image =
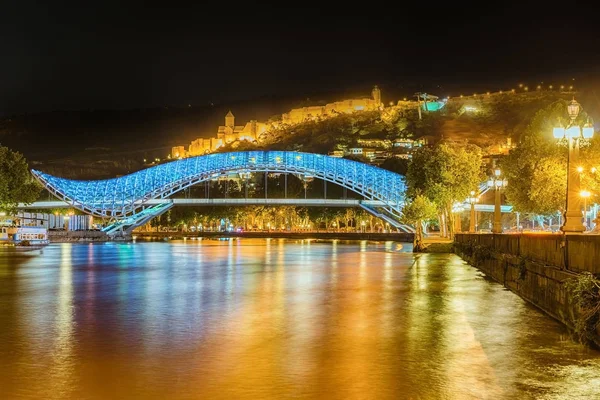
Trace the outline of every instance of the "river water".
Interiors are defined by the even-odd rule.
[[[600,353],[573,342],[563,327],[452,254],[424,254],[416,258],[405,245],[395,243],[234,239],[120,244],[60,244],[48,246],[41,255],[0,255],[0,399],[272,399],[295,398],[353,399],[531,399],[596,398],[600,395]]]

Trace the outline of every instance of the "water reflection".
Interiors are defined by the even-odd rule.
[[[52,245],[40,257],[0,257],[0,383],[5,398],[281,398],[285,397],[346,399],[351,398],[560,398],[571,395],[589,398],[600,391],[600,354],[571,342],[563,328],[452,255],[425,254],[416,258],[398,243],[291,240],[245,240],[236,239],[157,243],[76,245]]]

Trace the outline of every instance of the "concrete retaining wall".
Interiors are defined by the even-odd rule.
[[[505,234],[501,235],[485,234],[456,234],[455,243],[470,243],[491,248],[495,251],[521,257],[555,267],[574,272],[588,272],[594,274],[600,274],[600,235],[555,235],[545,234],[535,235]]]
[[[220,237],[261,238],[280,238],[303,239],[330,239],[353,240],[392,241],[413,243],[414,234],[410,233],[373,233],[329,232],[286,232],[274,231],[272,232],[203,232],[197,233],[185,232],[135,232],[132,234],[138,238],[178,238],[205,237],[209,238]]]
[[[579,310],[572,300],[572,296],[565,286],[566,281],[576,277],[584,271],[600,275],[600,236],[574,235],[518,235],[506,234],[502,235],[482,234],[456,234],[455,239],[455,253],[506,287],[559,321],[572,328],[578,316]],[[600,331],[593,341],[600,346]]]
[[[111,240],[104,232],[100,231],[49,231],[48,235],[50,242],[54,243],[75,242],[103,242]]]

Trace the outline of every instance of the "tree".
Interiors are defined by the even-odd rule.
[[[406,175],[408,171],[409,160],[401,158],[394,157],[385,159],[380,166],[380,168],[388,170],[397,173],[401,175]]]
[[[437,205],[434,203],[425,196],[421,194],[417,194],[412,201],[403,208],[402,215],[402,223],[411,224],[415,225],[416,232],[414,237],[413,248],[413,252],[419,252],[423,250],[423,222],[435,218],[437,211]]]
[[[40,188],[33,178],[29,171],[28,165],[25,159],[21,153],[11,151],[6,147],[0,146],[0,209],[9,212],[14,212],[19,203],[31,203],[38,199]]]
[[[424,147],[419,149],[414,153],[406,175],[408,189],[407,194],[408,198],[416,199],[417,195],[422,195],[437,206],[438,215],[441,232],[445,236],[453,236],[454,217],[451,211],[454,203],[465,199],[471,191],[476,189],[484,179],[481,169],[482,161],[482,153],[480,148],[474,145],[450,142],[441,142],[433,147]]]
[[[565,203],[567,164],[567,152],[566,143],[557,144],[551,133],[554,126],[567,126],[568,122],[567,109],[567,101],[559,100],[537,112],[521,136],[519,144],[503,161],[501,165],[504,176],[508,179],[509,185],[506,189],[507,200],[513,205],[515,211],[538,215],[541,223],[545,216],[555,215],[558,210],[564,209]],[[587,121],[587,116],[583,112],[576,123],[582,125]],[[593,143],[591,149],[586,150],[593,154],[598,145]],[[588,156],[581,158],[591,161]]]

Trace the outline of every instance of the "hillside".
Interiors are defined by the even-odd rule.
[[[250,146],[244,143],[234,143],[223,150],[257,148],[279,149],[323,153],[344,148],[361,147],[361,140],[373,139],[384,140],[393,140],[399,138],[410,138],[417,139],[427,137],[430,143],[441,139],[470,142],[486,149],[506,143],[507,137],[517,142],[521,133],[537,111],[560,99],[569,100],[574,93],[547,92],[531,93],[497,93],[449,99],[445,107],[435,112],[423,112],[420,120],[415,102],[400,102],[397,106],[387,107],[382,111],[364,112],[356,112],[352,114],[342,114],[332,118],[310,121],[291,126],[282,126],[266,133],[258,146]]]
[[[61,176],[95,179],[124,174],[143,168],[145,160],[164,159],[174,144],[186,143],[195,138],[213,136],[229,106],[197,107],[115,111],[71,111],[17,116],[0,120],[0,143],[22,152],[30,161],[31,166]],[[258,146],[244,142],[236,142],[224,147],[221,151],[252,149],[276,149],[326,153],[337,149],[361,146],[360,140],[371,139],[392,140],[398,138],[416,138],[427,137],[432,141],[441,139],[466,140],[485,148],[506,142],[507,137],[518,140],[520,133],[537,111],[558,99],[570,99],[573,94],[552,91],[525,93],[507,93],[451,98],[441,111],[424,113],[420,121],[415,102],[399,102],[397,106],[387,107],[382,111],[359,112],[287,126],[283,125],[266,133]],[[275,99],[265,99],[252,103],[238,104],[240,120],[255,118],[264,120],[293,106],[309,102],[297,101],[280,102]],[[577,95],[586,110],[595,111],[585,96]]]

